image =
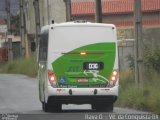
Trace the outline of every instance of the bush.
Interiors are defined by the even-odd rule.
[[[117,107],[118,106],[133,108],[141,110],[149,111],[153,112],[157,114],[160,114],[160,92],[160,73],[160,49],[157,49],[153,50],[145,50],[144,57],[145,75],[145,79],[143,87],[144,88],[136,86],[134,80],[134,74],[132,71],[134,71],[134,57],[130,55],[129,55],[126,57],[131,71],[130,72],[126,73],[127,72],[120,73],[120,93],[118,101],[116,103]]]
[[[144,53],[144,62],[145,68],[147,72],[150,71],[150,72],[154,70],[155,71],[159,73],[160,73],[160,49],[148,50],[147,48]],[[135,65],[134,64],[134,56],[133,56],[130,54],[126,56],[127,61],[130,69],[133,70],[134,70]]]
[[[159,73],[160,73],[160,49],[157,49],[153,50],[146,50],[145,55],[144,53],[145,59],[144,60],[145,66],[146,66],[148,70],[152,70],[152,69]]]
[[[128,63],[130,69],[133,70],[134,70],[135,65],[134,60],[134,56],[133,56],[130,54],[129,53],[126,57],[126,59]]]
[[[120,90],[122,90],[126,89],[127,86],[134,85],[135,81],[134,80],[134,72],[132,71],[127,72],[129,73],[124,72],[120,72],[120,77],[119,75],[120,79]]]
[[[139,87],[134,84],[134,81],[133,74],[129,73],[128,74],[122,73],[120,75],[120,83],[121,89],[118,100],[116,103],[116,106],[126,107],[133,108],[141,110],[148,111],[158,114],[160,114],[160,103],[159,105],[160,97],[160,89],[159,84],[160,86],[160,79],[159,81],[160,75],[158,74],[156,74],[153,72],[154,73],[149,79],[145,81],[145,85],[143,87]]]
[[[8,63],[2,66],[1,69],[1,73],[10,73],[19,74],[23,74],[27,75],[31,77],[35,77],[37,74],[37,70],[36,57],[33,55],[28,58],[24,59],[25,58],[21,58],[14,60],[13,61],[13,62]]]
[[[145,109],[145,102],[146,98],[143,93],[143,89],[135,86],[131,86],[129,87],[123,91],[120,95],[121,97],[119,98],[121,102],[120,101],[121,106],[126,107],[138,109],[142,109],[141,110]]]

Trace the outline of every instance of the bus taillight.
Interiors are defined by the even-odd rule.
[[[57,82],[56,77],[52,70],[49,70],[48,73],[48,78],[51,85],[56,85]]]
[[[118,78],[118,70],[114,70],[111,75],[110,80],[114,82],[115,84]]]

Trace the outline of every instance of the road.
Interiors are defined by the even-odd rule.
[[[14,120],[21,120],[19,119],[28,120],[45,120],[43,119],[50,120],[86,120],[93,120],[97,118],[98,119],[109,119],[107,114],[109,114],[113,115],[118,113],[119,114],[145,114],[145,112],[142,112],[134,110],[129,109],[117,108],[115,107],[113,113],[98,113],[94,111],[91,110],[91,106],[89,105],[64,105],[62,106],[63,110],[62,113],[46,113],[41,110],[41,103],[39,102],[38,93],[38,81],[34,78],[30,78],[26,76],[22,75],[1,74],[0,75],[0,115],[1,113],[0,120],[7,120],[3,118],[11,117],[15,118],[18,117],[18,118]],[[13,116],[10,115],[14,114],[13,115]],[[18,116],[15,115],[19,114],[18,115]]]

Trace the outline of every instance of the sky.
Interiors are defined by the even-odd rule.
[[[11,9],[10,7],[11,10],[11,14],[13,15],[16,15],[19,10],[19,0],[9,0],[10,2]],[[6,13],[5,9],[6,5],[5,7],[5,1],[7,0],[0,0],[0,19],[6,18]]]

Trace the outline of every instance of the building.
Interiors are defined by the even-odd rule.
[[[7,27],[6,22],[4,19],[0,19],[0,47],[2,47],[4,42],[5,42],[6,38]]]
[[[112,23],[116,25],[118,27],[128,27],[133,26],[133,14],[134,4],[134,0],[102,0],[102,4],[103,22],[106,23]],[[160,25],[160,0],[142,0],[142,4],[143,20],[143,24],[146,26],[155,26]],[[85,19],[94,22],[95,4],[95,2],[91,1],[89,2],[72,2],[72,17],[76,19]]]
[[[7,61],[8,59],[8,38],[12,38],[12,46],[13,54],[13,58],[17,58],[20,57],[20,38],[19,36],[9,35],[7,37],[7,28],[6,21],[4,19],[0,19],[0,63],[3,62]]]
[[[118,35],[119,38],[123,37],[128,39],[133,38],[133,31],[134,30],[130,29],[134,27],[133,18],[134,20],[133,10],[134,12],[134,0],[102,0],[102,9],[103,19],[103,23],[111,23],[116,25],[120,31],[120,33],[126,34],[124,35],[126,36],[120,35],[122,34]],[[142,0],[142,9],[143,15],[142,17],[143,21],[143,25],[144,27],[159,28],[160,26],[160,0]],[[72,15],[73,19],[82,19],[87,20],[93,22],[95,21],[94,17],[95,11],[95,2],[91,0],[89,1],[85,1],[83,0],[79,2],[72,2]],[[122,31],[125,29],[126,29],[126,31]]]

